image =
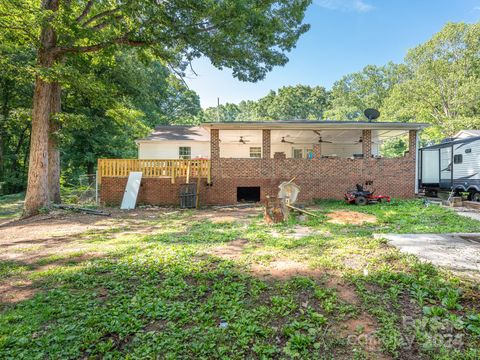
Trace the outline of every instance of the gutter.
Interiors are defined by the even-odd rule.
[[[422,123],[417,123],[371,122],[316,122],[312,121],[311,123],[305,122],[240,122],[218,123],[205,123],[200,125],[201,127],[209,129],[250,129],[248,130],[273,129],[320,130],[328,129],[349,130],[373,130],[377,129],[380,130],[384,129],[397,130],[422,130],[430,125]]]

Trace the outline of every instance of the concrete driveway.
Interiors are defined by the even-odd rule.
[[[480,276],[480,233],[460,233],[456,234],[375,234],[376,238],[386,238],[390,244],[396,247],[402,252],[415,255],[421,259],[457,272],[466,272],[476,276]]]

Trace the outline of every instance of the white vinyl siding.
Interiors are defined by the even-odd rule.
[[[147,141],[143,142],[140,142],[138,146],[138,159],[179,159],[179,147],[190,147],[191,151],[191,159],[200,158],[210,158],[210,146],[209,142],[189,141]]]
[[[480,179],[480,140],[476,140],[462,146],[456,145],[454,147],[454,155],[462,155],[462,163],[454,164],[454,179],[470,177],[469,180]],[[472,150],[470,152],[466,152],[467,148]],[[469,176],[475,175],[472,177]]]

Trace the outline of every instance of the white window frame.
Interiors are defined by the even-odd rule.
[[[299,159],[306,159],[308,158],[308,154],[311,153],[313,154],[313,148],[309,147],[292,147],[292,158]],[[301,151],[301,157],[295,157],[295,152],[297,151]]]
[[[250,147],[249,150],[249,157],[252,158],[261,158],[262,156],[262,148],[260,147],[254,146],[256,147]],[[253,152],[251,151],[254,150]]]
[[[179,159],[188,160],[192,159],[191,158],[191,147],[189,146],[180,146],[178,151],[179,157]],[[182,151],[183,149],[184,151]],[[185,151],[186,149],[187,151]],[[188,152],[188,155],[187,153]]]

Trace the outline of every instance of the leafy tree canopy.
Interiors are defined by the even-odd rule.
[[[428,41],[409,51],[405,59],[405,63],[411,75],[407,80],[398,84],[393,90],[391,95],[385,102],[385,113],[392,118],[432,123],[434,126],[426,130],[428,136],[436,140],[449,136],[462,129],[480,129],[480,110],[479,106],[480,98],[480,24],[449,23]]]
[[[202,119],[204,122],[227,121],[244,121],[261,120],[265,121],[274,120],[298,120],[300,119],[317,120],[322,118],[324,111],[329,107],[328,93],[325,88],[320,86],[314,87],[302,85],[288,86],[280,88],[277,92],[272,91],[264,97],[256,101],[242,101],[238,105],[229,103],[215,107],[208,108],[204,111]]]

